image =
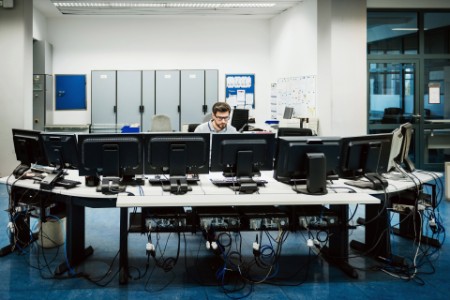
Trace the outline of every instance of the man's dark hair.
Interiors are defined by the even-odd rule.
[[[231,114],[231,108],[229,104],[225,102],[216,102],[213,106],[212,111],[214,115],[218,112],[230,112]]]

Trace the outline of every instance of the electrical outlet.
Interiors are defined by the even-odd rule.
[[[14,1],[12,0],[4,0],[2,1],[3,3],[3,8],[13,8],[14,6]]]

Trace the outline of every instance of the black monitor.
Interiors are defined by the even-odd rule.
[[[287,136],[313,136],[313,133],[311,129],[309,128],[303,128],[285,127],[279,127],[277,131],[277,135],[278,137]]]
[[[327,193],[326,184],[326,179],[337,179],[337,170],[339,161],[341,138],[335,137],[282,137],[278,139],[278,144],[274,170],[274,178],[279,181],[294,184],[294,190],[304,193],[321,195]],[[306,180],[306,190],[297,186],[296,182]]]
[[[77,140],[75,134],[51,133],[42,133],[41,135],[44,151],[49,165],[55,167],[59,169],[78,169],[78,157]]]
[[[169,178],[170,186],[164,189],[176,194],[182,194],[191,189],[187,183],[186,174],[192,174],[197,175],[209,172],[210,133],[198,133],[189,132],[185,133],[151,133],[145,134],[145,174],[169,174]]]
[[[393,134],[391,133],[382,133],[380,134],[372,134],[360,136],[348,137],[344,137],[342,140],[339,171],[339,176],[343,178],[356,179],[367,174],[381,174],[387,172]]]
[[[231,121],[231,125],[236,128],[237,131],[241,132],[245,130],[248,125],[249,121],[249,110],[247,109],[234,109],[233,112]]]
[[[261,133],[227,134],[213,134],[211,145],[211,171],[222,171],[225,176],[229,177],[233,176],[250,178],[255,175],[259,174],[260,170],[272,170],[275,144],[275,134],[262,132]]]
[[[102,192],[107,193],[112,192],[117,192],[122,189],[118,184],[139,184],[143,183],[135,175],[143,175],[143,150],[142,135],[137,133],[114,133],[110,134],[78,134],[78,141],[79,163],[79,176],[99,177],[103,175],[102,186]]]
[[[399,164],[399,165],[404,167],[405,170],[409,172],[413,172],[415,169],[414,163],[410,160],[409,155],[410,147],[412,139],[412,135],[413,127],[411,123],[405,123],[400,126],[400,131],[403,137],[399,152],[397,156],[395,157],[394,161]]]
[[[47,163],[42,146],[42,143],[39,131],[20,129],[12,129],[13,141],[17,160],[20,161],[20,165],[15,169],[13,173],[16,178],[20,177],[24,172],[30,168],[32,164],[47,165]]]

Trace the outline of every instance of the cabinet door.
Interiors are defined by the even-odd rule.
[[[155,113],[155,71],[149,70],[143,71],[142,78],[142,103],[143,107],[142,118],[142,131],[145,132],[149,131],[151,127],[151,121],[152,117]]]
[[[179,109],[180,101],[180,70],[156,70],[156,101],[155,114],[163,114],[169,116],[171,120],[172,130],[176,131],[180,131]]]
[[[181,70],[181,97],[180,95],[181,103],[181,126],[193,123],[201,123],[203,119],[203,107],[205,99],[205,75],[204,70]]]
[[[117,71],[117,123],[119,126],[133,124],[137,123],[141,126],[141,114],[139,109],[141,104],[141,79],[142,71]]]
[[[97,125],[104,126],[115,126],[116,122],[116,71],[92,71],[91,78],[91,124],[95,126]]]
[[[203,114],[211,113],[212,111],[212,106],[219,100],[218,96],[219,92],[218,83],[218,76],[219,71],[211,69],[212,70],[205,70],[205,101],[206,109]]]

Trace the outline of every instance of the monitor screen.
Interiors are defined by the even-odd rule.
[[[39,131],[20,129],[12,129],[13,140],[16,156],[18,161],[20,161],[21,165],[30,167],[33,164],[47,165],[47,163],[42,146],[42,143]]]
[[[272,133],[255,133],[241,134],[237,133],[235,134],[213,134],[211,145],[211,171],[223,171],[225,176],[250,177],[258,173],[262,170],[272,170],[275,144],[275,135]]]
[[[78,141],[79,163],[79,176],[86,176],[118,177],[125,181],[129,181],[133,176],[143,174],[143,150],[142,135],[135,133],[115,133],[111,134],[78,134]]]
[[[379,174],[387,172],[393,134],[391,133],[383,133],[381,134],[373,134],[351,137],[344,137],[342,140],[339,171],[339,177],[346,178],[355,179],[369,173],[375,173]]]
[[[395,159],[394,159],[398,164],[403,166],[405,170],[409,172],[413,172],[415,169],[414,163],[410,160],[409,156],[410,148],[412,140],[412,135],[413,127],[411,123],[405,123],[400,126],[400,130],[403,137],[399,152]]]
[[[306,180],[307,187],[304,191],[302,188],[293,188],[298,192],[303,192],[311,194],[326,194],[326,179],[337,179],[337,170],[339,163],[340,148],[341,138],[335,137],[279,137],[274,170],[274,178],[279,181],[283,182],[296,184],[296,181]]]
[[[60,169],[78,169],[78,157],[77,140],[75,134],[44,133],[41,134],[44,151],[48,162],[50,166],[56,167]]]
[[[153,133],[145,134],[145,174],[168,174],[172,176],[184,176],[187,174],[199,174],[208,173],[210,141],[210,133],[200,133],[185,132],[181,133]]]
[[[231,121],[231,125],[236,128],[237,131],[241,132],[245,130],[246,125],[248,125],[249,114],[249,110],[245,109],[234,109],[233,112]]]

